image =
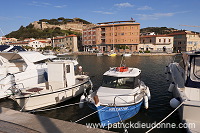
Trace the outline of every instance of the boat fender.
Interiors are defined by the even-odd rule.
[[[173,108],[177,108],[179,106],[181,102],[179,101],[181,101],[179,97],[175,98],[174,98],[170,100],[170,106]]]
[[[169,71],[166,76],[166,80],[169,81],[171,77],[171,73]]]
[[[149,101],[151,98],[151,96],[150,91],[148,86],[146,90],[146,94],[148,98]]]
[[[80,98],[79,107],[79,108],[83,108],[84,107],[85,97],[83,94]]]
[[[170,92],[172,92],[175,86],[175,84],[176,83],[172,82],[169,87],[168,90]]]
[[[96,106],[99,102],[98,94],[97,96],[96,94],[93,98],[95,103]]]
[[[169,71],[169,67],[167,65],[165,68],[165,73],[166,75]]]
[[[92,94],[93,92],[92,88],[91,90],[90,88],[89,94]]]
[[[47,82],[48,80],[48,74],[45,70],[43,74],[44,76],[44,78]]]
[[[148,101],[148,96],[145,95],[144,98],[144,105],[145,109],[148,109],[149,106]]]

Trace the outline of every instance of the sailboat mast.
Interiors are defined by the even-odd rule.
[[[113,43],[112,50],[114,50],[114,20],[113,23]]]

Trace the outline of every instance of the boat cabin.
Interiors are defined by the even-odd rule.
[[[200,52],[193,52],[195,53],[185,52],[187,53],[183,53],[181,61],[180,60],[179,64],[185,71],[185,86],[187,87],[200,88]]]
[[[51,85],[53,90],[55,90],[59,89],[64,88],[75,85],[75,80],[74,63],[71,61],[69,61],[65,60],[67,61],[53,62],[49,62],[48,65],[48,79],[49,85]]]
[[[111,68],[111,70],[107,71],[103,76],[103,78],[102,87],[106,87],[118,89],[122,88],[125,89],[133,89],[139,86],[141,80],[140,79],[141,71],[139,69],[135,68],[128,68],[128,67],[124,70],[123,71],[117,67],[115,68]]]
[[[1,52],[0,55],[0,65],[1,69],[0,70],[0,74],[6,75],[8,73],[14,74],[15,73],[23,72],[27,69],[29,70],[38,68],[41,67],[36,64],[40,64],[41,66],[41,62],[48,59],[48,58],[41,54],[37,52],[30,52],[24,51],[26,52],[17,52],[19,53],[11,52]]]

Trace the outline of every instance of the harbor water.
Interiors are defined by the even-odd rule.
[[[158,123],[170,113],[173,111],[169,104],[170,99],[172,98],[172,94],[167,91],[170,83],[166,81],[166,76],[164,72],[165,66],[172,61],[173,56],[140,56],[136,55],[129,57],[123,57],[125,60],[126,66],[131,67],[135,67],[141,69],[142,73],[142,79],[146,85],[150,88],[151,95],[151,99],[149,102],[149,109],[144,109],[143,105],[138,114],[128,120],[124,121],[124,124],[129,123],[126,127],[127,127],[128,132],[142,133],[148,131],[151,127],[153,123]],[[98,89],[101,84],[102,78],[103,73],[111,67],[119,66],[121,62],[122,58],[121,56],[111,57],[106,56],[84,55],[73,56],[78,58],[79,65],[83,66],[83,71],[88,72],[89,76],[90,76],[94,86],[94,89]],[[57,109],[43,112],[36,112],[35,114],[72,122],[80,119],[94,112],[94,110],[90,109],[86,103],[81,110],[78,105],[67,107]],[[186,132],[185,129],[178,128],[178,125],[180,122],[177,111],[173,114],[163,122],[167,125],[160,126],[152,131],[152,133],[167,133],[171,132],[182,133]],[[94,114],[78,122],[80,124],[87,125],[93,123],[99,124],[98,114]],[[0,106],[1,106],[17,110],[20,110],[16,103],[11,100],[7,99],[2,99],[0,102]],[[57,107],[79,102],[80,97],[75,98],[60,104]],[[124,128],[118,125],[108,129],[115,132],[124,132]],[[170,128],[170,124],[177,125],[176,127]],[[108,130],[106,127],[105,130]]]

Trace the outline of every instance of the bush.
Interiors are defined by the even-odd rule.
[[[144,53],[150,53],[150,51],[144,51]]]

